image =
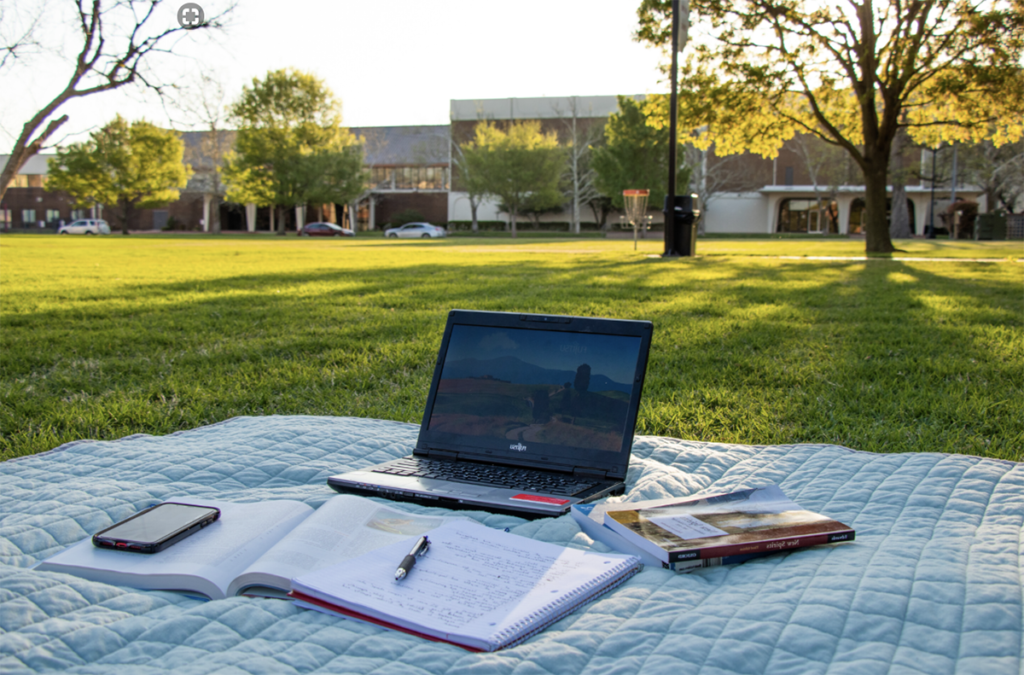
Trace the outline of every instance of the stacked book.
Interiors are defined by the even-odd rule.
[[[778,485],[768,486],[686,500],[674,498],[628,503],[585,504],[572,506],[572,515],[587,534],[614,549],[636,555],[647,564],[684,572],[706,567],[738,563],[775,552],[823,544],[854,540],[855,532],[851,527],[822,515],[804,509],[786,497]]]

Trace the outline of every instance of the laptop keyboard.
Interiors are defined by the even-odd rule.
[[[470,462],[439,460],[412,457],[408,457],[374,469],[374,472],[401,476],[429,478],[480,485],[566,496],[572,496],[595,486],[594,482],[583,482],[578,478],[571,475],[527,469],[520,469],[482,464]]]

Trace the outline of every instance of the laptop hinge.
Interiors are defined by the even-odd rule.
[[[426,455],[432,459],[453,460],[458,459],[458,453],[434,448],[428,448],[426,454]]]
[[[574,467],[573,471],[573,475],[576,476],[591,478],[607,479],[607,470],[590,467]]]

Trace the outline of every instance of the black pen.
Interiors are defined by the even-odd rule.
[[[395,579],[399,581],[405,578],[415,564],[418,557],[426,553],[429,547],[429,540],[426,536],[422,536],[417,541],[410,553],[403,559],[395,573]]]

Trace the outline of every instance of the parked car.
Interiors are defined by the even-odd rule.
[[[89,219],[80,219],[61,226],[58,230],[58,234],[85,234],[89,235],[104,234],[110,234],[111,230],[108,224],[105,220]]]
[[[420,222],[418,223],[408,223],[397,228],[392,228],[385,230],[385,236],[389,238],[431,238],[446,237],[447,232],[444,228],[425,223]]]
[[[354,231],[344,228],[332,223],[324,222],[307,223],[299,233],[299,236],[331,236],[335,237],[342,236],[348,237],[355,236]]]

